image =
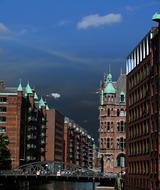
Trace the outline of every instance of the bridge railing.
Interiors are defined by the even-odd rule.
[[[1,169],[0,173],[1,177],[3,175],[23,175],[27,176],[36,175],[58,176],[78,177],[91,177],[108,178],[115,178],[118,176],[114,174],[110,175],[111,174],[103,174],[99,172],[96,172],[90,169],[84,168],[82,168],[73,164],[65,164],[62,162],[45,161],[43,162],[36,162],[24,165],[17,168],[13,170],[8,170],[2,171]]]
[[[24,165],[17,168],[16,169],[7,171],[8,170],[2,171],[0,171],[0,175],[53,175],[58,176],[56,175],[63,176],[93,176],[98,175],[93,171],[91,170],[86,168],[82,168],[76,165],[72,164],[65,164],[62,162],[55,162],[49,161],[46,161],[42,162],[37,162]]]

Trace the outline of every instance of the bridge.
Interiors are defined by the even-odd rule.
[[[76,165],[72,164],[65,164],[61,162],[44,161],[42,162],[37,162],[24,165],[12,170],[8,170],[0,171],[0,180],[1,184],[15,184],[19,186],[26,185],[26,183],[29,184],[43,184],[48,183],[54,181],[63,181],[82,182],[91,182],[93,185],[93,190],[95,189],[95,182],[99,182],[108,186],[116,186],[117,181],[117,175],[103,175],[90,169],[84,168],[82,168]]]

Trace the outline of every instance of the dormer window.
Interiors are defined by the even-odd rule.
[[[121,102],[124,102],[124,95],[121,95]]]
[[[125,96],[124,92],[121,92],[120,97],[120,102],[125,102]]]

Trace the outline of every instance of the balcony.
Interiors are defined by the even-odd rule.
[[[29,140],[33,140],[37,138],[35,135],[27,135],[27,139]]]
[[[42,125],[41,128],[42,129],[46,129],[46,125]]]
[[[35,149],[36,147],[36,145],[34,144],[27,144],[27,149]]]
[[[41,135],[41,137],[45,137],[46,135],[47,134],[42,132]]]
[[[45,144],[45,140],[41,140],[41,145]]]

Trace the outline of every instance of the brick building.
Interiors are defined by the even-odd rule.
[[[64,162],[64,115],[62,114],[58,111],[54,109],[49,109],[47,112],[47,145],[46,160],[53,161],[57,161]]]
[[[100,82],[100,95],[99,118],[99,151],[100,155],[103,159],[104,172],[109,172],[118,173],[124,170],[125,164],[125,140],[126,136],[125,134],[126,112],[126,78],[125,74],[120,74],[118,81],[114,82],[112,81],[112,77],[111,73],[109,73],[104,75],[104,80]]]
[[[65,150],[65,153],[64,160],[66,164],[75,164],[82,167],[88,168],[92,168],[93,166],[93,156],[94,140],[87,132],[76,123],[72,120],[66,117],[65,116],[64,131]]]
[[[132,51],[128,56],[126,64],[127,80],[127,117],[126,138],[127,148],[126,146],[127,162],[126,189],[129,190],[141,190],[139,189],[151,190],[149,189],[155,190],[160,189],[160,136],[159,132],[160,120],[159,114],[160,116],[160,73],[160,24],[159,27],[152,28],[149,32]],[[160,22],[160,14],[155,14],[152,19]]]
[[[3,133],[7,135],[9,139],[9,150],[11,154],[12,168],[18,167],[19,165],[27,163],[36,161],[45,160],[46,130],[46,106],[42,98],[39,102],[35,91],[30,87],[29,82],[26,87],[27,88],[22,88],[21,82],[18,87],[19,88],[6,87],[2,80],[0,83],[0,133]]]

